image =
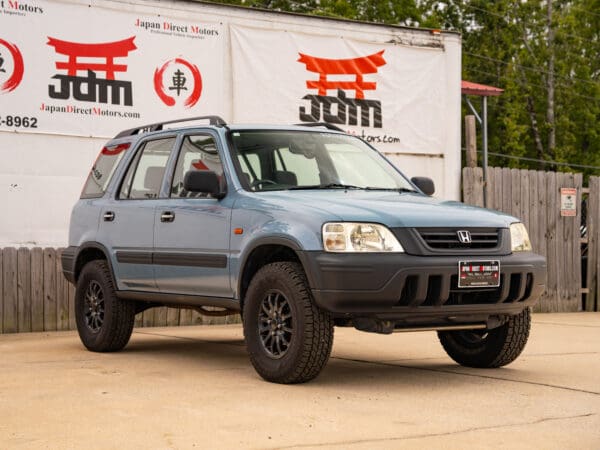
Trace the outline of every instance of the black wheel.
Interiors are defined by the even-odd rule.
[[[527,342],[529,334],[531,321],[530,309],[526,308],[520,315],[510,316],[505,324],[492,330],[439,331],[438,336],[442,345],[449,356],[458,363],[464,366],[482,368],[492,368],[504,366],[514,361],[521,353]]]
[[[116,297],[111,274],[106,261],[100,260],[94,260],[84,266],[77,282],[75,297],[75,312],[77,328],[81,341],[88,350],[99,352],[108,352],[121,350],[128,342],[132,333],[135,315],[135,303],[121,300]]]
[[[315,378],[326,364],[330,355],[333,341],[333,321],[328,313],[319,309],[313,301],[304,272],[299,264],[291,262],[277,262],[265,266],[258,271],[250,283],[245,300],[243,314],[243,325],[246,344],[251,361],[256,370],[265,380],[280,383],[302,383]]]

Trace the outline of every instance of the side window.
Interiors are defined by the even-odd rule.
[[[139,151],[128,169],[119,193],[119,199],[154,199],[158,198],[167,162],[176,138],[165,138],[146,142]]]
[[[126,152],[130,147],[131,143],[123,143],[115,145],[103,147],[92,168],[82,191],[81,198],[98,198],[103,196],[114,173],[119,163]]]
[[[223,180],[223,167],[217,149],[216,143],[213,137],[209,135],[191,135],[184,138],[175,169],[172,182],[170,197],[175,198],[198,197],[206,197],[208,194],[187,192],[183,187],[183,182],[185,174],[191,170],[209,170],[215,172],[220,179]]]

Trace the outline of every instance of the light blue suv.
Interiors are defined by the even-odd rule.
[[[208,119],[211,125],[166,129],[178,120],[122,131],[101,150],[72,213],[69,243],[62,260],[64,274],[76,287],[75,314],[82,343],[92,351],[118,351],[126,345],[132,332],[135,314],[154,306],[190,307],[202,313],[242,314],[245,339],[252,364],[264,379],[281,383],[305,382],[317,376],[329,359],[335,326],[352,326],[363,331],[382,333],[411,330],[437,330],[444,349],[459,364],[476,367],[498,367],[514,361],[526,344],[530,326],[530,308],[545,290],[546,266],[544,258],[533,253],[525,227],[515,218],[501,213],[432,198],[433,182],[426,177],[409,180],[369,144],[326,123],[313,126],[232,126],[214,115],[186,120]]]

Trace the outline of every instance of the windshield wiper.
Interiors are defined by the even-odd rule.
[[[369,186],[364,188],[365,190],[384,191],[389,191],[403,193],[418,193],[419,191],[412,189],[403,187],[395,188],[374,187]]]
[[[294,186],[287,189],[292,190],[300,190],[321,189],[366,189],[368,188],[352,185],[343,184],[337,183],[328,183],[326,184],[314,185],[298,186]]]

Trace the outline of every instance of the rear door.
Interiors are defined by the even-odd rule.
[[[167,163],[176,140],[175,136],[145,140],[139,145],[114,198],[105,204],[100,217],[99,239],[110,251],[110,255],[118,286],[121,290],[157,291],[152,263],[155,211],[160,195]]]
[[[228,199],[218,200],[207,195],[187,192],[183,188],[183,177],[188,170],[210,170],[216,172],[224,187],[226,183],[218,145],[218,136],[208,131],[183,135],[179,146],[177,159],[172,175],[169,198],[159,200],[156,207],[154,223],[155,231],[154,267],[159,292],[216,297],[233,297],[229,275],[229,245],[231,210]]]

